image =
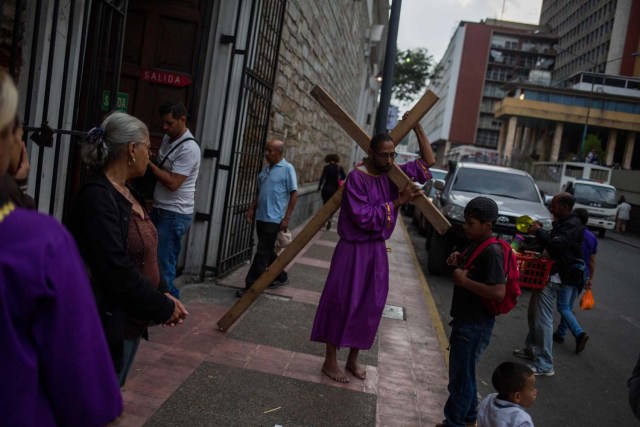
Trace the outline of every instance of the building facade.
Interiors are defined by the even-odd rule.
[[[630,55],[640,49],[640,0],[543,0],[539,24],[549,27],[554,34],[558,36],[558,51],[556,64],[553,74],[553,81],[561,81],[580,71],[587,71],[612,75],[619,75],[640,77],[640,60]]]
[[[640,169],[640,150],[635,149],[640,129],[640,79],[617,77],[591,73],[580,73],[573,76],[570,88],[562,88],[524,83],[513,83],[506,85],[507,95],[498,105],[495,117],[503,122],[499,148],[500,155],[504,162],[527,171],[531,160],[558,161],[568,161],[584,158],[583,136],[587,135],[600,141],[605,157],[599,160],[600,164],[625,169]]]
[[[530,70],[552,70],[556,51],[552,49],[557,39],[544,28],[534,25],[488,19],[479,23],[461,21],[439,65],[442,71],[439,76],[431,81],[430,87],[441,99],[422,122],[430,141],[438,145],[438,158],[445,158],[442,154],[454,145],[473,145],[494,149],[498,144],[501,122],[494,118],[495,105],[505,96],[502,87],[507,81],[528,77]]]
[[[221,275],[250,259],[253,242],[253,228],[244,221],[244,212],[255,195],[257,174],[262,166],[264,145],[269,138],[282,138],[288,147],[285,155],[298,170],[303,196],[305,183],[317,180],[326,151],[337,152],[348,159],[354,145],[310,97],[309,92],[316,83],[323,86],[368,132],[373,125],[366,120],[375,113],[378,85],[375,80],[384,54],[384,36],[388,18],[388,2],[383,0],[321,2],[274,0],[106,0],[51,2],[32,0],[6,0],[1,3],[0,65],[8,69],[18,84],[31,168],[28,192],[34,196],[39,210],[65,220],[74,196],[88,172],[81,163],[76,143],[111,110],[120,109],[138,117],[149,126],[152,142],[156,148],[163,134],[157,106],[169,98],[184,101],[189,113],[188,125],[201,145],[202,157],[196,192],[195,217],[181,258],[185,273]],[[302,208],[298,222],[311,212]],[[309,192],[306,200],[318,199]]]

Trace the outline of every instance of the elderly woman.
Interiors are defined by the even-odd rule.
[[[95,176],[83,186],[78,195],[70,223],[70,227],[89,270],[114,365],[122,387],[136,353],[141,337],[148,338],[147,327],[150,321],[160,324],[174,325],[183,321],[188,313],[180,302],[170,295],[159,271],[157,256],[157,232],[148,214],[143,207],[143,200],[127,186],[127,180],[144,175],[149,159],[149,135],[146,125],[137,118],[121,112],[114,112],[107,116],[101,126],[91,130],[82,148],[83,160],[96,171]]]
[[[0,192],[0,301],[0,376],[4,380],[0,392],[0,411],[3,415],[1,424],[9,426],[25,425],[104,426],[118,417],[123,409],[122,399],[114,373],[85,268],[71,236],[54,218],[33,211],[22,209],[4,193]],[[23,144],[21,138],[16,138],[14,129],[18,92],[5,71],[0,70],[0,179],[5,178]]]
[[[33,209],[35,208],[35,203],[33,198],[26,194],[27,181],[30,166],[25,144],[23,140],[23,129],[18,115],[16,115],[12,126],[9,148],[7,152],[7,157],[9,161],[7,172],[0,180],[0,191],[12,202],[18,207]]]

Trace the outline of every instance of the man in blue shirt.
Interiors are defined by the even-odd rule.
[[[283,158],[284,142],[277,140],[267,142],[265,149],[265,158],[269,164],[260,173],[258,177],[258,194],[246,213],[246,220],[251,223],[255,216],[258,239],[257,250],[250,268],[245,280],[245,288],[237,291],[236,296],[241,297],[254,283],[277,257],[274,249],[279,230],[287,230],[289,221],[297,200],[297,188],[296,173],[294,167]],[[288,284],[287,273],[283,271],[269,287],[273,288]]]

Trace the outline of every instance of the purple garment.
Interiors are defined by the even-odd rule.
[[[123,409],[123,402],[84,265],[73,240],[65,229],[53,218],[31,211],[16,209],[3,219],[0,214],[0,328],[0,377],[3,383],[0,389],[0,409],[2,426],[104,426],[118,417]]]
[[[346,180],[339,218],[338,231],[340,238],[333,255],[330,269],[318,307],[311,335],[311,341],[329,343],[339,347],[348,347],[362,349],[371,349],[381,318],[389,289],[389,273],[387,253],[385,242],[393,232],[397,217],[393,202],[398,196],[398,189],[389,179],[386,174],[377,176],[369,175],[363,167],[350,172]],[[422,184],[432,176],[421,159],[400,166],[409,177]]]
[[[596,255],[597,251],[598,242],[596,236],[589,230],[585,227],[583,235],[583,243],[582,247],[583,251],[583,255],[586,268],[587,276],[591,278],[590,265],[590,261],[591,255]]]

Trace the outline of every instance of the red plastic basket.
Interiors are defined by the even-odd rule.
[[[520,275],[519,282],[520,287],[536,289],[540,289],[544,288],[548,281],[551,269],[554,263],[554,261],[548,258],[520,254],[516,254],[517,263]]]

